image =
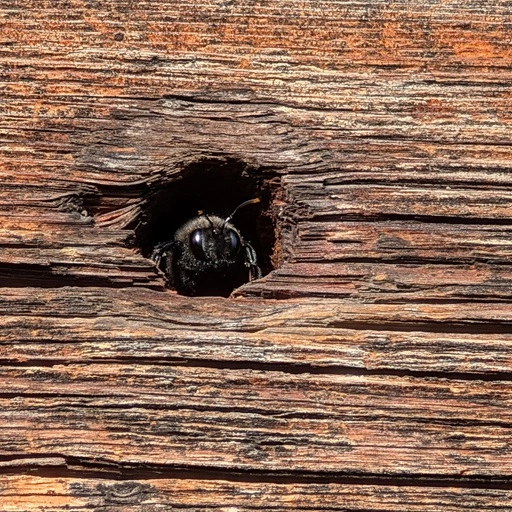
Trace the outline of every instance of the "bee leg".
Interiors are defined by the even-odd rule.
[[[172,241],[161,242],[155,246],[152,253],[150,258],[155,262],[157,268],[160,268],[161,261],[164,256],[169,249],[176,243],[172,239]]]
[[[249,267],[250,279],[251,281],[262,277],[261,270],[257,262],[257,256],[255,251],[250,244],[246,243],[244,246],[246,256],[245,261],[245,266]]]

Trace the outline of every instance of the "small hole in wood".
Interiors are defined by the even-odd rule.
[[[262,277],[278,266],[280,254],[279,224],[277,218],[276,198],[280,197],[281,191],[280,179],[276,174],[252,167],[241,161],[234,159],[205,159],[189,165],[183,169],[174,181],[160,186],[149,195],[144,212],[135,230],[137,244],[145,257],[151,257],[154,247],[163,242],[173,240],[175,232],[188,220],[197,216],[199,211],[226,219],[236,207],[245,201],[254,198],[260,198],[259,204],[252,204],[238,210],[231,222],[239,231],[244,240],[250,243],[256,253]],[[232,290],[218,285],[196,293],[180,292],[180,287],[170,284],[181,293],[196,295],[229,295]]]

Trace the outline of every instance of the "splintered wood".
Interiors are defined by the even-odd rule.
[[[512,5],[497,1],[330,2],[317,0],[260,2],[209,0],[202,3],[167,0],[50,1],[0,0],[0,78],[1,82],[0,151],[0,510],[14,512],[157,510],[411,512],[512,511],[512,268],[512,52],[509,42]],[[271,273],[238,289],[231,298],[186,298],[166,288],[163,277],[138,246],[155,195],[179,182],[188,167],[238,165],[260,180],[280,179],[279,200],[272,205],[277,239],[273,260],[280,264]]]

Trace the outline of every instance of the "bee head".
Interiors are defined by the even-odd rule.
[[[198,216],[191,219],[182,226],[175,234],[175,239],[189,249],[196,260],[215,265],[220,262],[235,260],[242,246],[242,241],[240,233],[231,222],[231,220],[238,210],[247,205],[259,202],[259,198],[246,201],[241,204],[225,219],[215,215],[210,215],[203,212],[198,212]]]

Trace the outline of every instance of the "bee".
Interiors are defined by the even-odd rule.
[[[172,239],[161,243],[155,246],[151,257],[158,268],[164,272],[169,285],[182,295],[197,296],[219,295],[227,297],[236,288],[247,282],[260,278],[262,274],[258,264],[256,252],[248,241],[244,239],[240,232],[231,221],[238,210],[248,205],[258,203],[259,197],[242,203],[226,218],[200,212],[177,229]]]

